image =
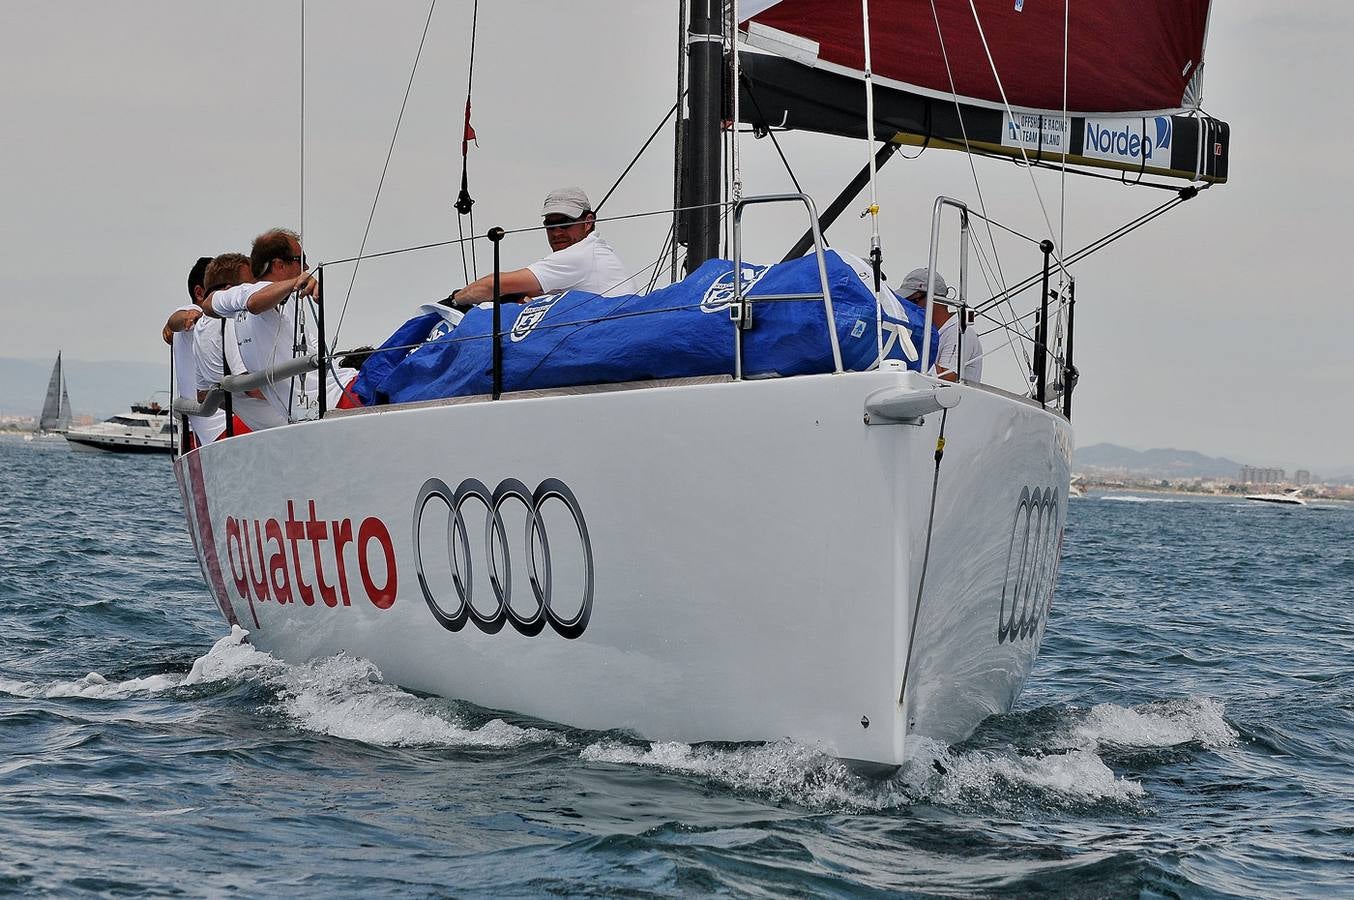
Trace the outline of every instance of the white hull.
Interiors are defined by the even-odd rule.
[[[967,736],[984,717],[1011,708],[1033,663],[1051,598],[1066,508],[1072,435],[1066,421],[1027,402],[981,388],[957,386],[963,401],[948,413],[931,548],[905,704],[898,702],[926,542],[940,413],[928,414],[923,425],[865,423],[865,399],[880,388],[929,390],[935,382],[911,373],[884,371],[381,409],[235,437],[187,454],[175,463],[204,574],[227,618],[249,630],[256,645],[293,662],[343,650],[374,660],[388,681],[585,728],[627,729],[651,739],[743,741],[791,737],[845,758],[899,764],[911,732],[953,742]],[[507,544],[511,617],[499,616],[485,548]],[[447,549],[449,529],[478,620],[463,620]],[[500,539],[467,478],[503,493]],[[471,491],[462,508],[463,532],[453,527],[439,492],[453,495]],[[544,622],[528,559],[534,546],[536,581],[550,593],[554,625]],[[549,549],[529,530],[529,506],[538,506]],[[272,574],[264,585],[257,543],[262,541]],[[422,538],[415,538],[416,499],[423,495]],[[449,630],[424,598],[421,575]]]

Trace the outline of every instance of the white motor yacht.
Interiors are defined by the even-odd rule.
[[[1245,496],[1247,500],[1268,503],[1301,506],[1307,505],[1305,500],[1300,496],[1301,488],[1293,488],[1280,493],[1262,493]]]
[[[65,437],[73,450],[86,450],[125,453],[171,453],[174,447],[174,428],[168,410],[153,401],[142,404],[133,404],[128,412],[116,415],[105,421],[82,427],[68,427]]]

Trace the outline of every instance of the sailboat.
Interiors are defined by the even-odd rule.
[[[844,260],[822,234],[868,183],[875,217],[876,172],[902,145],[942,148],[1083,174],[1116,170],[1124,180],[1182,182],[1147,221],[1226,179],[1228,128],[1199,110],[1208,1],[1101,5],[898,0],[690,3],[689,12],[675,230],[690,274],[719,257],[722,235],[733,257],[700,309],[724,317],[728,369],[682,377],[526,389],[503,363],[560,308],[536,303],[492,311],[493,386],[482,393],[340,411],[183,451],[174,462],[190,532],[208,589],[225,619],[265,650],[295,662],[343,650],[373,660],[389,682],[570,725],[687,742],[792,739],[868,765],[901,765],[915,736],[955,743],[1016,702],[1045,634],[1063,545],[1072,452],[1074,264],[1114,238],[1072,252],[1043,237],[1024,277],[983,300],[967,275],[968,254],[992,233],[982,203],[940,195],[934,207],[929,272],[935,273],[941,239],[960,248],[958,292],[943,296],[928,277],[924,324],[937,322],[942,303],[986,322],[1013,311],[1000,333],[1034,356],[1014,388],[937,377],[929,340],[904,359],[887,357],[884,313],[838,325],[835,285],[769,297],[745,281],[740,214],[750,204],[777,204],[805,221],[805,238],[786,259],[809,253],[821,271]],[[866,167],[822,213],[808,195],[742,196],[738,178],[738,137],[729,121],[765,136],[796,128],[859,141]],[[800,303],[821,315],[823,362],[804,374],[748,376],[745,352],[777,303]],[[327,365],[322,317],[310,326],[319,343],[268,372],[224,378],[221,391],[238,391]],[[843,333],[879,340],[870,364],[843,363]],[[877,229],[860,278],[884,307]],[[1015,312],[1016,298],[1033,289],[1032,309]],[[177,398],[177,412],[201,409]]]
[[[28,440],[62,440],[71,422],[71,409],[64,372],[61,351],[59,351],[50,376],[37,428],[33,434],[27,437]]]

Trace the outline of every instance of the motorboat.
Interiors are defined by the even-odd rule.
[[[804,236],[784,259],[825,273],[833,253],[822,232],[869,184],[871,222],[878,222],[875,171],[904,145],[956,150],[1089,175],[1099,167],[1182,184],[1157,211],[1116,229],[1118,237],[1226,179],[1228,126],[1202,113],[1198,91],[1209,2],[1084,8],[1015,3],[978,9],[957,1],[860,3],[758,2],[724,20],[706,3],[690,3],[677,142],[680,202],[655,213],[674,217],[672,271],[684,246],[685,286],[721,267],[724,272],[679,309],[645,311],[720,322],[721,368],[597,381],[590,365],[514,367],[514,361],[557,334],[584,335],[549,360],[586,350],[595,319],[569,319],[570,294],[470,311],[454,330],[401,346],[406,369],[453,341],[470,389],[352,409],[326,409],[324,381],[289,424],[180,450],[174,466],[203,578],[224,619],[262,649],[297,663],[341,651],[369,658],[391,683],[569,725],[685,742],[793,739],[845,759],[896,767],[916,736],[955,743],[1016,702],[1045,635],[1064,538],[1072,452],[1074,264],[1109,241],[1064,253],[1049,236],[1017,244],[1028,275],[978,294],[967,272],[970,246],[998,249],[987,208],[942,194],[934,202],[921,344],[893,356],[907,334],[887,327],[877,227],[864,273],[804,290],[759,293],[741,253],[741,212],[752,204],[775,204],[804,219]],[[794,128],[860,141],[863,169],[822,213],[807,194],[743,195],[738,126],[762,136]],[[1010,386],[938,378],[930,336],[943,304],[992,326],[1024,361]],[[332,370],[323,319],[323,276],[353,259],[318,265],[321,303],[291,302],[297,353],[264,371],[225,376],[204,402],[176,397],[175,413],[204,415],[226,396]],[[753,350],[782,308],[794,303],[818,318],[814,365],[757,371]],[[873,313],[841,319],[842,294],[868,283]],[[959,259],[957,291],[936,290],[941,242]],[[840,346],[863,337],[879,349],[851,363]],[[472,239],[498,244],[513,235],[498,227]],[[1157,47],[1151,57],[1105,47]],[[1076,65],[1068,90],[1061,52]]]
[[[153,401],[132,405],[128,411],[113,416],[107,420],[86,426],[71,426],[65,432],[65,438],[72,450],[95,451],[118,453],[170,453],[174,450],[176,430],[168,409]]]
[[[1258,502],[1298,506],[1307,506],[1306,500],[1301,496],[1301,488],[1292,488],[1279,493],[1262,493],[1246,495],[1245,499]]]

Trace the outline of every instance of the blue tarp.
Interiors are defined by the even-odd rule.
[[[681,282],[645,295],[605,297],[579,290],[539,297],[523,305],[503,307],[503,387],[505,391],[733,373],[734,331],[727,312],[733,297],[733,264],[726,260],[710,260]],[[490,393],[492,389],[492,310],[474,308],[453,331],[435,312],[408,320],[363,366],[355,388],[363,403],[406,402]],[[834,366],[822,300],[753,303],[753,327],[743,334],[743,370],[746,377],[784,376],[831,372]],[[875,297],[857,273],[833,251],[826,252],[827,272],[844,369],[863,370],[874,366],[877,357]],[[742,265],[743,291],[752,298],[776,294],[822,294],[815,257],[810,256],[773,266]],[[884,315],[886,356],[917,368],[923,328],[923,312],[913,304],[902,301],[906,321]],[[932,328],[931,359],[935,359],[937,338]]]

